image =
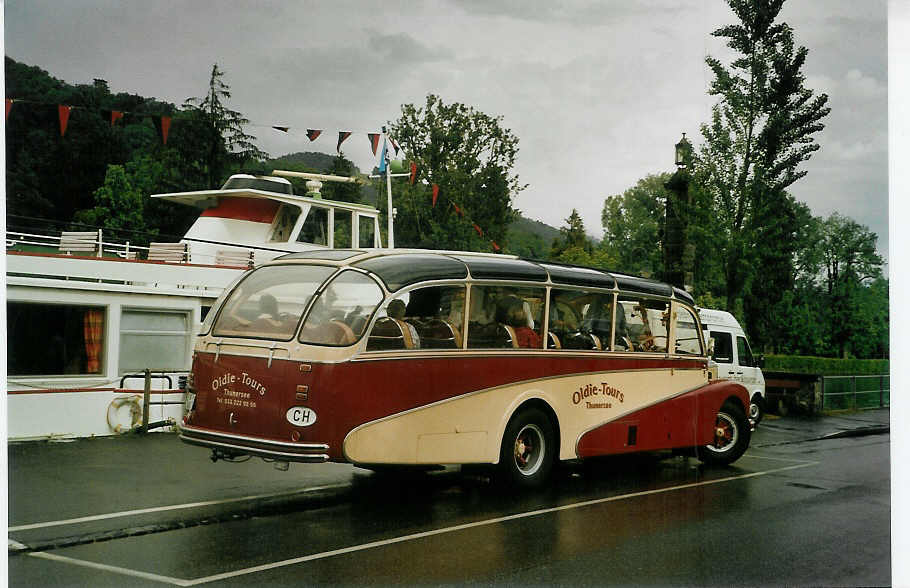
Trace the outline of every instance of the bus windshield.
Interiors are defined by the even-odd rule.
[[[335,270],[332,266],[279,265],[262,267],[252,272],[230,293],[215,321],[212,332],[214,336],[265,338],[286,341],[292,339],[301,316],[316,291]]]

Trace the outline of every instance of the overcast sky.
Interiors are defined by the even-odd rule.
[[[131,0],[5,0],[5,54],[73,84],[105,78],[112,89],[177,102],[204,94],[212,64],[218,62],[234,95],[230,105],[255,123],[249,130],[272,156],[311,150],[333,153],[339,129],[356,133],[344,145],[344,152],[364,171],[375,165],[365,134],[398,117],[403,103],[423,104],[428,93],[438,94],[446,103],[459,101],[502,120],[520,139],[516,173],[527,186],[514,203],[525,215],[559,227],[574,207],[580,211],[590,234],[602,234],[600,215],[605,197],[623,192],[647,174],[673,170],[673,146],[683,133],[700,144],[699,124],[707,120],[714,100],[705,93],[712,76],[703,62],[706,54],[726,58],[726,49],[709,33],[736,20],[723,0],[530,1],[526,0],[325,1]],[[789,0],[780,15],[810,52],[804,69],[808,87],[830,95],[826,129],[816,137],[822,149],[803,167],[810,173],[790,189],[820,217],[837,211],[866,225],[879,235],[879,250],[888,252],[887,8],[885,0]],[[324,129],[324,135],[311,144],[303,134],[307,128]],[[292,127],[289,136],[270,129],[272,124]]]

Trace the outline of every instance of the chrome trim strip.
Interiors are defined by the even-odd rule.
[[[188,425],[179,425],[182,438],[184,430],[189,433],[220,438],[242,442],[248,442],[290,449],[313,450],[328,450],[330,445],[322,443],[294,443],[277,441],[227,433],[213,431]]]
[[[287,461],[304,462],[313,462],[318,463],[327,462],[330,457],[326,454],[296,454],[245,447],[241,446],[198,439],[180,434],[180,440],[189,444],[213,448],[217,447],[237,450],[239,453],[252,455],[260,457],[281,458]]]

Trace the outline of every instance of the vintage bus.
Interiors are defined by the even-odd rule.
[[[211,448],[213,460],[260,456],[286,469],[288,462],[348,462],[367,468],[461,464],[496,464],[506,480],[527,488],[543,484],[557,460],[574,460],[604,455],[669,449],[694,450],[702,461],[727,465],[740,457],[750,442],[749,393],[736,382],[711,379],[706,344],[690,294],[657,281],[587,268],[531,261],[503,255],[419,250],[333,250],[287,254],[251,271],[223,294],[204,322],[196,344],[181,440]]]

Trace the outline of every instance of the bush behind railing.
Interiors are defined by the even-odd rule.
[[[810,374],[829,376],[846,375],[880,375],[889,373],[889,360],[885,359],[864,360],[860,359],[843,359],[803,356],[768,355],[765,359],[764,371]]]

